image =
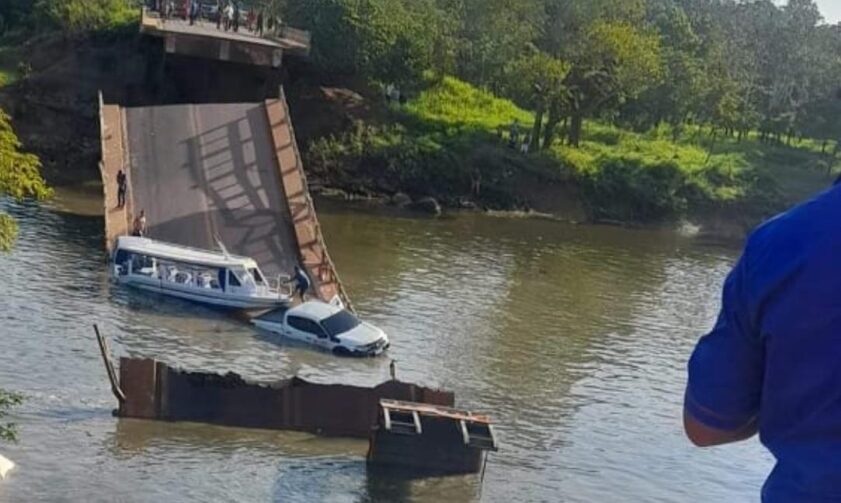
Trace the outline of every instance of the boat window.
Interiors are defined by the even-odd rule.
[[[236,287],[240,287],[242,286],[240,281],[236,274],[231,270],[229,270],[229,284],[232,286]]]
[[[322,328],[316,323],[310,320],[304,318],[293,316],[288,316],[287,322],[291,327],[301,331],[316,335],[320,338],[325,338],[327,337]]]
[[[355,328],[361,324],[361,321],[348,311],[343,310],[323,320],[321,323],[324,328],[331,337],[336,337],[341,334],[349,331]]]
[[[149,276],[153,275],[155,270],[154,263],[154,259],[144,255],[134,254],[132,257],[132,270],[133,274]]]
[[[125,263],[129,260],[129,253],[125,250],[121,249],[117,251],[114,262],[121,265]]]
[[[257,285],[261,285],[265,284],[265,281],[259,270],[256,268],[251,268],[247,270],[251,273],[251,274],[255,281]]]

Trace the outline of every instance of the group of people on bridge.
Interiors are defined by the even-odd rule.
[[[192,25],[198,20],[203,17],[210,21],[215,21],[218,30],[238,32],[241,27],[258,36],[263,36],[266,29],[279,32],[282,26],[282,21],[279,16],[267,16],[262,9],[244,9],[241,2],[237,0],[212,0],[208,1],[194,0],[149,0],[148,7],[158,12],[164,22],[168,19],[175,17],[180,17]]]

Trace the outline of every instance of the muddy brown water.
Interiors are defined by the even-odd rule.
[[[0,446],[19,466],[0,486],[0,501],[148,501],[417,502],[468,501],[521,502],[755,501],[772,460],[756,441],[707,451],[692,449],[681,434],[680,413],[685,362],[697,335],[710,326],[717,310],[720,284],[738,250],[668,232],[567,225],[548,221],[464,215],[453,218],[430,219],[319,204],[327,243],[359,312],[391,334],[399,378],[455,390],[459,405],[494,416],[502,450],[490,457],[483,485],[476,476],[423,478],[407,473],[368,472],[363,459],[367,442],[319,438],[303,434],[113,419],[114,405],[90,326],[97,321],[120,354],[151,357],[193,369],[236,371],[259,381],[297,374],[321,382],[373,384],[387,378],[389,359],[345,360],[260,333],[221,313],[175,300],[151,297],[109,284],[101,251],[103,223],[93,194],[61,192],[56,203],[42,207],[0,201],[0,207],[20,218],[21,235],[15,252],[0,257],[0,387],[22,391],[28,398],[11,419],[19,424],[20,444]]]

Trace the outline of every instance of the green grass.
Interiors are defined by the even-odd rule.
[[[486,91],[481,90],[455,78],[445,77],[441,81],[424,91],[420,95],[405,106],[405,112],[422,122],[457,131],[481,131],[492,133],[500,126],[509,126],[515,119],[525,124],[532,124],[534,120],[533,114],[519,108],[510,101],[498,98]]]
[[[552,148],[525,157],[501,146],[496,131],[518,119],[524,131],[531,127],[535,116],[510,102],[451,77],[434,82],[406,105],[394,108],[390,123],[375,125],[362,125],[354,132],[316,144],[310,152],[316,164],[334,170],[350,164],[364,166],[368,176],[379,181],[390,178],[389,187],[407,192],[460,195],[469,194],[471,176],[481,170],[483,182],[490,180],[492,202],[503,206],[514,201],[505,191],[519,172],[527,171],[560,180],[573,180],[579,187],[593,218],[628,221],[653,221],[730,206],[736,213],[766,216],[821,189],[829,183],[828,156],[821,154],[821,142],[807,139],[790,146],[762,143],[756,133],[740,142],[733,138],[711,139],[709,127],[686,127],[676,142],[668,127],[641,134],[593,121],[586,122],[580,147],[573,148],[556,141]]]

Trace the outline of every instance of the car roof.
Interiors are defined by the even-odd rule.
[[[319,301],[309,301],[292,308],[289,312],[290,315],[303,315],[311,319],[320,321],[330,317],[344,310],[343,308],[327,303]]]

